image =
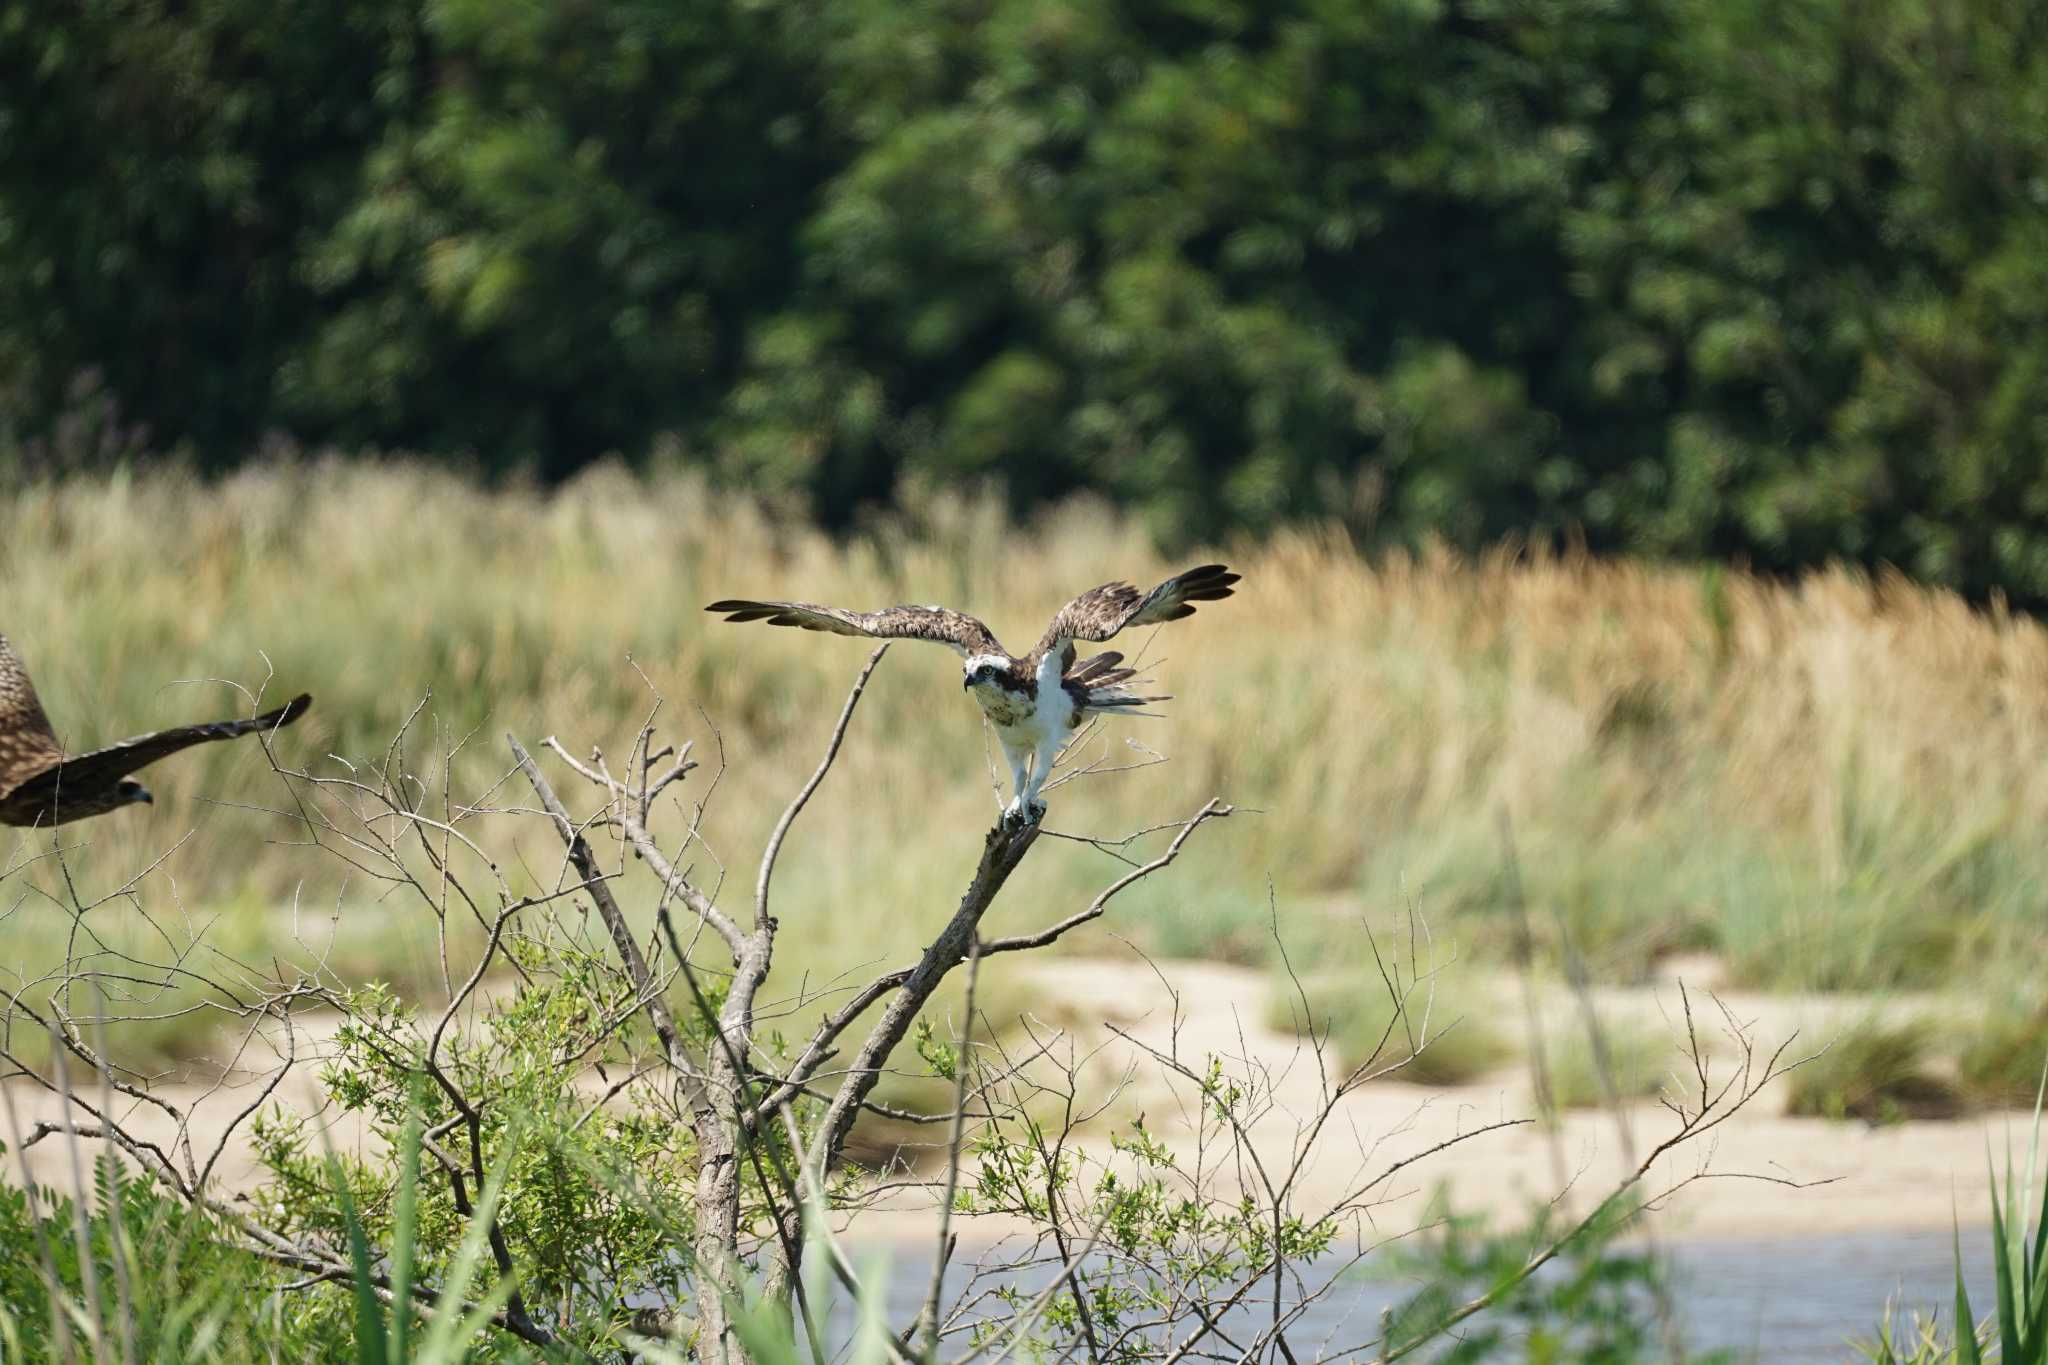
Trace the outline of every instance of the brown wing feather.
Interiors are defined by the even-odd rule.
[[[1193,568],[1169,579],[1142,597],[1129,583],[1115,582],[1097,587],[1071,601],[1056,616],[1031,656],[1034,661],[1074,640],[1105,641],[1129,626],[1142,626],[1193,615],[1194,602],[1228,598],[1240,577],[1219,563]]]
[[[270,731],[291,724],[305,714],[312,702],[311,696],[302,694],[281,708],[247,719],[190,725],[132,738],[96,751],[69,758],[38,773],[9,793],[11,797],[30,802],[46,789],[53,795],[60,791],[94,793],[168,755],[199,744],[236,738],[244,735]]]
[[[944,607],[904,605],[866,613],[802,602],[765,601],[726,599],[707,605],[706,611],[724,614],[731,624],[756,621],[851,636],[916,639],[946,644],[963,655],[1007,653],[985,625],[971,616]]]
[[[0,636],[0,798],[62,761],[63,751],[20,658],[5,639]]]
[[[1104,651],[1066,669],[1064,676],[1065,681],[1085,684],[1094,683],[1103,677],[1119,671],[1127,676],[1134,670],[1116,670],[1124,656],[1117,651]]]

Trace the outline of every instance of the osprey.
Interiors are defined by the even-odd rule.
[[[312,697],[302,694],[282,707],[252,718],[191,725],[144,735],[86,754],[67,755],[42,707],[25,667],[4,636],[0,636],[0,826],[52,826],[102,814],[126,805],[153,801],[149,792],[129,775],[164,757],[197,744],[226,740],[252,733],[267,733],[297,720],[311,705]]]
[[[1157,624],[1193,615],[1195,602],[1228,598],[1240,576],[1217,563],[1187,570],[1143,595],[1128,583],[1112,582],[1083,593],[1059,611],[1034,649],[1021,658],[1008,653],[981,621],[942,606],[896,606],[869,614],[808,603],[727,599],[706,607],[735,623],[757,621],[853,636],[918,639],[947,644],[964,658],[962,686],[972,693],[996,733],[1012,772],[1013,798],[1004,812],[1006,821],[1038,820],[1046,809],[1039,797],[1061,749],[1074,731],[1095,715],[1126,713],[1168,697],[1139,695],[1131,689],[1135,670],[1121,667],[1123,655],[1108,651],[1077,661],[1076,641],[1104,642],[1128,627]]]

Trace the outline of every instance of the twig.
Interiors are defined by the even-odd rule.
[[[926,1327],[924,1354],[929,1358],[936,1349],[945,1272],[953,1250],[951,1219],[958,1188],[966,1116],[972,1035],[980,964],[979,937],[970,937],[962,1025],[956,1040],[954,1117],[948,1142],[944,1193],[940,1211],[935,1260],[923,1317]]]
[[[770,923],[769,908],[770,882],[784,841],[792,825],[833,766],[855,710],[873,673],[889,649],[889,643],[883,643],[872,652],[849,692],[821,760],[808,781],[783,812],[772,832],[763,854],[758,874],[755,901],[755,927],[757,931]]]
[[[1115,897],[1130,886],[1170,865],[1196,829],[1209,820],[1227,818],[1235,808],[1212,798],[1201,810],[1180,825],[1178,832],[1165,851],[1150,862],[1134,868],[1103,891],[1085,909],[1035,933],[993,939],[982,945],[981,951],[986,955],[1042,948],[1049,945],[1071,930],[1100,916]]]
[[[613,895],[588,843],[574,825],[546,779],[519,741],[508,733],[507,740],[520,771],[524,773],[567,846],[569,856],[611,936],[616,950],[676,1073],[701,1088],[702,1076],[684,1050],[682,1039],[663,993],[657,988],[623,912]]]

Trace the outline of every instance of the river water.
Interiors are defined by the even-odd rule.
[[[1707,1240],[1676,1243],[1668,1248],[1680,1286],[1679,1302],[1690,1345],[1736,1348],[1743,1359],[1764,1362],[1822,1362],[1859,1358],[1846,1343],[1871,1338],[1887,1296],[1897,1295],[1902,1308],[1938,1309],[1944,1324],[1952,1315],[1956,1263],[1954,1234],[1947,1230],[1768,1240]],[[1973,1311],[1981,1318],[1995,1311],[1995,1283],[1989,1228],[1963,1228],[1960,1257]]]
[[[1851,1343],[1872,1338],[1888,1297],[1896,1296],[1902,1310],[1937,1311],[1943,1324],[1950,1320],[1954,1296],[1954,1251],[1948,1230],[1800,1238],[1691,1240],[1667,1244],[1681,1334],[1690,1351],[1731,1350],[1737,1360],[1771,1365],[1860,1360]],[[1359,1276],[1310,1309],[1289,1341],[1301,1361],[1370,1339],[1381,1308],[1400,1302],[1417,1288],[1414,1282]],[[891,1322],[913,1321],[929,1286],[929,1252],[897,1244],[887,1250],[869,1248],[862,1260],[885,1257],[892,1266],[887,1280]],[[1973,1308],[1980,1318],[1996,1309],[1988,1227],[1962,1230],[1962,1263]],[[1047,1271],[1020,1276],[1019,1288],[1034,1290],[1045,1282]]]

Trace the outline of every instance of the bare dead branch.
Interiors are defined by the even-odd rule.
[[[814,1158],[824,1169],[837,1159],[860,1106],[879,1079],[883,1065],[908,1031],[911,1023],[948,972],[962,960],[984,914],[1037,838],[1038,828],[1034,823],[1011,828],[999,822],[986,836],[983,856],[954,916],[922,956],[867,1037],[819,1125],[819,1136],[813,1143]]]
[[[995,939],[983,945],[982,952],[988,955],[1041,948],[1049,945],[1071,930],[1100,916],[1116,896],[1139,881],[1171,865],[1195,830],[1208,820],[1226,818],[1234,812],[1233,807],[1212,799],[1198,812],[1180,825],[1178,833],[1161,855],[1150,862],[1137,867],[1105,889],[1085,909],[1035,933]]]
[[[682,1077],[697,1077],[696,1084],[702,1086],[701,1074],[683,1047],[682,1038],[662,991],[658,988],[626,920],[586,839],[579,833],[544,775],[514,736],[506,737],[520,771],[525,775],[567,846],[570,859],[583,880],[580,889],[588,892],[612,938],[613,943],[672,1065]]]
[[[770,882],[784,841],[793,823],[825,778],[836,759],[855,710],[864,693],[869,680],[889,649],[886,642],[873,650],[847,696],[820,762],[808,781],[786,808],[771,833],[763,854],[758,874],[755,898],[755,932],[771,925],[769,905]]]

